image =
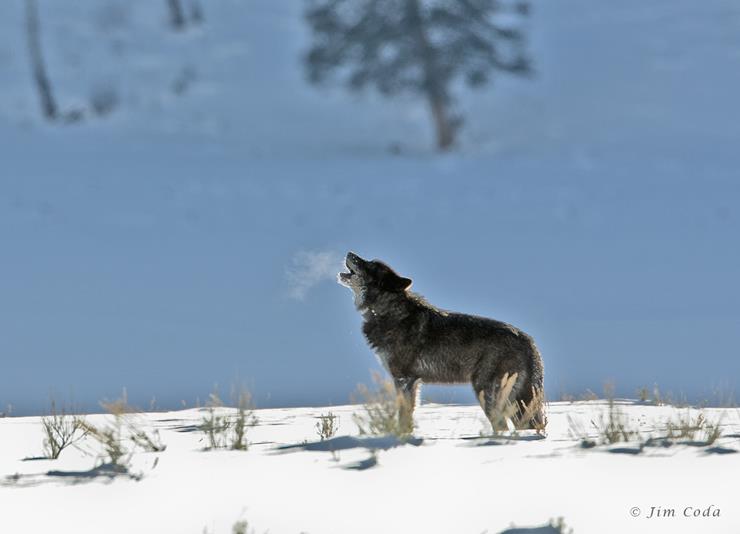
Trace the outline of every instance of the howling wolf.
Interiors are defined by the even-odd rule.
[[[368,261],[349,251],[345,261],[347,272],[338,273],[338,282],[353,290],[355,305],[364,318],[363,332],[368,342],[392,377],[397,391],[401,397],[410,423],[419,383],[471,383],[485,413],[490,419],[499,391],[505,378],[516,376],[509,397],[518,407],[534,405],[533,399],[542,398],[543,388],[543,366],[540,354],[532,338],[520,330],[506,323],[487,318],[445,311],[432,306],[419,295],[408,291],[413,280],[399,275],[386,264],[377,260]],[[525,423],[532,428],[543,428],[546,422],[542,406],[537,404]]]

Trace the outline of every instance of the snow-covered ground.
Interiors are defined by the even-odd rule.
[[[395,447],[392,438],[358,438],[352,415],[359,406],[257,410],[259,424],[249,430],[249,451],[203,451],[203,436],[196,428],[204,414],[196,409],[139,415],[141,426],[158,430],[167,449],[159,453],[135,453],[130,471],[142,478],[94,476],[86,472],[96,465],[95,447],[84,441],[79,449],[66,449],[58,460],[25,460],[41,454],[42,436],[39,418],[0,418],[0,532],[99,534],[230,533],[234,522],[247,520],[256,533],[367,534],[387,533],[496,534],[511,527],[539,527],[560,516],[575,533],[736,533],[740,531],[736,475],[740,466],[740,418],[736,409],[705,409],[707,420],[721,422],[722,437],[710,447],[688,444],[639,448],[633,442],[583,449],[572,433],[581,426],[594,435],[590,421],[598,422],[607,409],[605,401],[550,404],[548,435],[544,440],[524,432],[518,439],[480,438],[484,426],[479,407],[429,404],[417,409],[415,442]],[[688,410],[619,400],[616,404],[631,426],[654,436],[668,420],[687,416]],[[315,427],[319,415],[330,410],[341,418],[337,437],[320,443]],[[709,509],[710,517],[684,517],[688,514]],[[88,420],[99,424],[107,416],[93,415]],[[674,508],[675,518],[661,515]],[[373,465],[372,449],[376,449],[377,464]]]

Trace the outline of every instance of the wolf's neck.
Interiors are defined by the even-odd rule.
[[[382,295],[372,303],[367,303],[360,310],[366,322],[400,322],[421,309],[430,310],[437,310],[434,307],[427,303],[425,299],[416,293],[407,292],[403,293],[391,293]]]

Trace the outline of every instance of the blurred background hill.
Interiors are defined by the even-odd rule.
[[[441,307],[496,317],[517,324],[535,337],[545,357],[548,396],[600,389],[604,380],[614,380],[618,394],[634,396],[636,387],[658,383],[662,389],[696,400],[737,389],[739,372],[740,200],[740,5],[734,2],[559,0],[509,4],[488,18],[460,15],[460,2],[417,2],[436,55],[443,108],[455,139],[442,149],[430,82],[422,76],[424,57],[393,8],[410,2],[379,2],[400,30],[384,33],[392,22],[375,20],[373,64],[349,54],[319,85],[306,58],[330,38],[308,14],[327,2],[180,1],[181,17],[173,16],[172,2],[143,0],[17,1],[0,3],[0,410],[21,414],[42,411],[51,390],[89,410],[126,387],[132,404],[172,407],[204,398],[213,385],[244,379],[260,406],[342,403],[377,364],[363,340],[349,293],[332,282],[346,250],[383,259],[414,280],[414,288]],[[474,402],[467,388],[431,388],[430,398]],[[347,90],[354,66],[376,65],[363,90]],[[348,20],[373,2],[345,0],[335,7]],[[39,63],[52,95],[55,113],[49,113],[39,88]],[[409,54],[403,69],[384,71],[399,49]],[[384,90],[377,80],[398,79],[403,90]]]

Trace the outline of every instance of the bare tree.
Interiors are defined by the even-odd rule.
[[[185,22],[184,12],[180,0],[167,0],[168,5],[170,14],[170,22],[172,26],[175,30],[181,30],[185,27],[186,21]]]
[[[193,23],[197,25],[202,23],[205,19],[203,9],[198,0],[191,0],[190,5],[190,18]]]
[[[44,117],[52,121],[58,118],[58,109],[47,73],[42,53],[38,7],[36,0],[26,0],[26,30],[31,66],[35,83],[39,94],[42,110]]]
[[[504,25],[494,20],[494,15],[500,14],[508,8],[497,0],[314,0],[305,15],[316,40],[304,59],[309,79],[313,83],[322,83],[334,70],[346,74],[349,87],[356,90],[372,84],[383,94],[390,95],[405,91],[422,95],[428,103],[435,127],[438,148],[443,151],[452,147],[463,118],[453,113],[454,100],[451,89],[456,78],[463,77],[471,87],[486,84],[492,70],[526,75],[530,70],[529,59],[524,55],[525,36],[520,28],[511,24]],[[525,17],[527,13],[526,3],[509,7],[511,18]]]

